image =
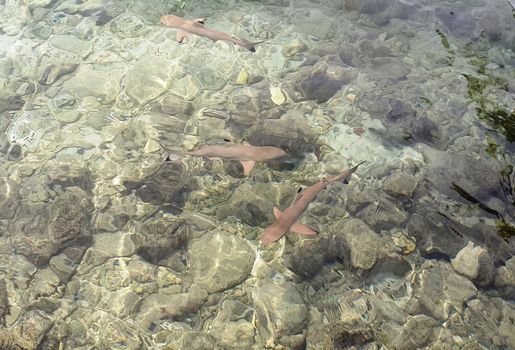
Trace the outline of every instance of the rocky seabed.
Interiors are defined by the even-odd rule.
[[[175,2],[103,0],[0,0],[0,335],[0,349],[462,349],[515,349],[514,127],[515,67],[515,20],[506,1],[321,0],[225,1],[196,0]],[[321,232],[314,238],[289,233],[276,244],[262,246],[258,237],[274,220],[273,207],[288,208],[298,189],[365,160],[347,184],[331,184],[310,206],[301,220]],[[240,162],[187,156],[164,162],[165,156],[223,140],[283,148],[286,156],[260,163],[245,177]],[[175,30],[159,25],[159,17],[167,12],[190,18],[207,17],[206,27],[260,42],[253,53],[232,44],[190,35],[182,44],[175,43]]]

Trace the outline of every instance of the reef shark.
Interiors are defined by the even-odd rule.
[[[180,155],[200,156],[215,159],[239,160],[243,167],[245,176],[249,175],[256,162],[269,160],[281,157],[287,153],[280,148],[272,146],[253,146],[247,143],[241,143],[226,142],[225,144],[213,145],[204,145],[194,151],[182,151],[174,152]],[[165,160],[171,160],[170,154]]]
[[[277,220],[267,228],[261,236],[261,242],[266,245],[277,241],[290,231],[306,235],[316,235],[318,232],[312,228],[297,221],[307,208],[311,202],[315,200],[318,194],[330,184],[339,181],[347,182],[347,180],[363,162],[361,163],[332,177],[326,178],[303,190],[300,189],[290,206],[282,213],[278,208],[274,207],[274,214]]]
[[[252,52],[256,52],[254,46],[258,43],[253,43],[242,39],[238,39],[226,33],[205,28],[204,25],[207,19],[205,18],[199,18],[191,20],[182,18],[178,16],[169,14],[161,17],[161,23],[168,27],[177,28],[176,41],[180,44],[189,34],[194,34],[205,37],[213,41],[224,40],[243,47]]]

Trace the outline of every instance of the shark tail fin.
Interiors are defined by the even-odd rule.
[[[167,154],[165,160],[165,162],[169,162],[178,160],[179,159],[188,154],[188,152],[181,150],[170,150]]]
[[[243,40],[242,46],[248,50],[252,52],[255,52],[255,46],[263,42],[263,41],[252,42],[244,41]]]
[[[351,174],[355,172],[359,166],[366,162],[367,161],[363,161],[359,163],[353,167],[349,170],[350,174],[341,180],[343,184],[348,184],[348,178],[350,175]]]

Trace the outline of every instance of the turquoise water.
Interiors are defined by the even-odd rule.
[[[312,0],[226,1],[16,1],[0,1],[0,349],[515,349],[515,176],[513,171],[515,132],[515,14],[511,1]],[[319,232],[309,236],[291,232],[268,246],[260,242],[261,234],[275,221],[274,208],[287,211],[299,191],[365,160],[347,182],[329,184],[300,216],[300,222]],[[232,43],[191,35],[176,43],[176,29],[160,25],[161,16],[172,13],[187,19],[206,17],[205,27],[255,43],[255,53]],[[243,169],[249,146],[269,146],[286,154],[258,160],[247,175]],[[223,146],[223,154],[197,154],[210,145]],[[227,157],[229,147],[238,154]]]

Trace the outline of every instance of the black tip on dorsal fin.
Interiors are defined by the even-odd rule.
[[[302,186],[300,186],[297,192],[297,193],[301,193],[303,189],[302,190]]]
[[[361,161],[361,162],[357,164],[354,168],[357,168],[361,165],[367,161]]]
[[[232,143],[230,142],[233,142],[229,139],[226,138],[222,139],[226,142]]]

